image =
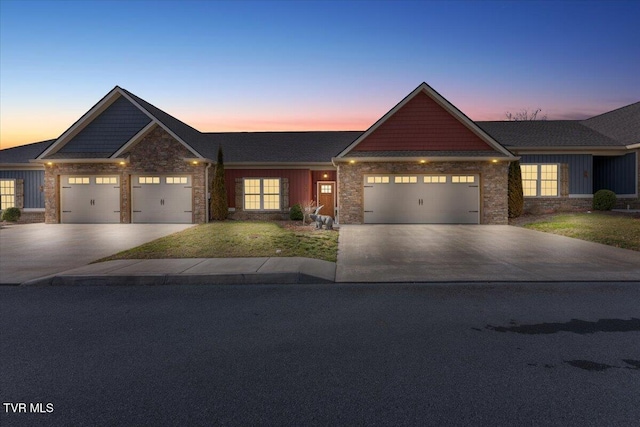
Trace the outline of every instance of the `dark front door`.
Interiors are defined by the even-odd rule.
[[[333,217],[335,214],[334,210],[335,206],[335,182],[318,182],[318,206],[323,206],[319,213],[322,215],[327,215]]]

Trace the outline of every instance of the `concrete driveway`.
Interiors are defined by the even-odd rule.
[[[340,229],[336,282],[410,282],[433,281],[612,281],[640,280],[640,252],[632,251],[512,226],[470,225],[342,225]]]
[[[0,229],[0,284],[16,284],[85,265],[100,258],[125,250],[166,235],[189,228],[193,224],[38,224],[15,225]]]

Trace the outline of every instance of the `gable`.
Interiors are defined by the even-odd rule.
[[[61,154],[72,153],[99,153],[109,155],[113,153],[128,141],[142,129],[151,122],[150,118],[143,112],[124,97],[120,96],[104,111],[88,124],[66,144],[57,151]]]
[[[446,151],[450,152],[467,151],[485,151],[492,152],[496,150],[487,143],[423,91],[420,91],[374,130],[352,149],[352,153],[366,151],[370,152],[385,151]]]

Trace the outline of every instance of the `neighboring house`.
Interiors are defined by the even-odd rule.
[[[313,199],[324,206],[322,213],[336,217],[339,223],[454,223],[507,224],[507,179],[509,162],[521,159],[526,210],[589,209],[593,192],[603,187],[617,192],[620,206],[638,206],[640,131],[640,102],[584,121],[474,122],[424,82],[366,131],[270,132],[203,133],[117,86],[57,139],[0,151],[0,185],[3,207],[16,206],[48,223],[163,223],[200,223],[208,221],[208,198],[218,146],[223,147],[230,214],[235,218],[284,218],[292,205]]]

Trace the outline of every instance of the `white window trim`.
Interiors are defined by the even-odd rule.
[[[13,204],[4,208],[0,205],[0,210],[5,209],[11,208],[12,207],[16,207],[16,202],[17,184],[17,180],[14,178],[8,178],[6,179],[1,179],[0,181],[5,181],[14,183],[13,184],[13,194],[4,194],[1,196],[12,196],[13,198]]]
[[[282,177],[246,177],[243,180],[243,186],[242,190],[243,194],[243,210],[247,211],[256,212],[278,212],[283,210],[282,203]],[[277,195],[274,193],[264,193],[264,180],[278,180],[278,193],[277,193],[279,204],[278,202],[279,208],[277,209],[264,209],[264,201],[265,195]],[[260,202],[260,206],[258,209],[246,208],[246,198],[247,194],[245,190],[246,188],[246,180],[260,180],[260,188],[259,193],[251,193],[248,195],[258,195]]]
[[[520,166],[536,166],[537,170],[536,187],[536,196],[526,195],[522,194],[526,198],[556,198],[560,197],[561,191],[561,183],[560,179],[561,173],[561,164],[557,163],[524,163]],[[541,166],[554,165],[557,167],[556,174],[556,195],[541,195],[542,185],[542,175]],[[534,181],[532,180],[526,180],[528,181]],[[544,181],[550,181],[549,179]],[[523,183],[525,180],[522,179]]]

